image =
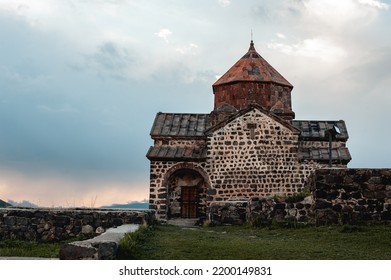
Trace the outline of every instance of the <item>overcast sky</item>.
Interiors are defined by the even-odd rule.
[[[0,0],[0,199],[18,201],[27,200],[41,206],[97,206],[146,199],[149,193],[149,163],[145,155],[152,142],[149,133],[156,112],[210,112],[213,107],[212,85],[219,75],[223,74],[248,50],[252,30],[256,50],[293,85],[292,103],[297,119],[345,119],[350,137],[348,144],[352,157],[350,167],[391,167],[390,137],[391,101],[391,0],[385,0],[192,0],[142,1],[124,0]]]

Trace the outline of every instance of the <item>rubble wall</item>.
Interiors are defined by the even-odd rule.
[[[262,226],[272,225],[274,223],[279,223],[284,225],[295,226],[301,224],[321,225],[342,224],[391,224],[391,169],[364,169],[330,168],[316,170],[310,177],[306,185],[309,196],[301,201],[294,201],[295,196],[287,197],[272,196],[268,197],[255,197],[244,200],[216,202],[211,203],[208,213],[208,221],[216,224],[242,224],[248,222],[255,225]]]
[[[298,144],[298,133],[280,123],[259,111],[254,109],[213,132],[208,138],[208,148],[206,166],[206,172],[210,174],[211,186],[214,191],[211,201],[223,201],[236,198],[264,197],[281,194],[288,195],[301,191],[307,178],[314,169],[319,168],[320,164],[310,163],[299,163],[297,150]]]
[[[62,209],[40,208],[2,208],[0,211],[0,239],[16,239],[46,241],[58,241],[81,236],[92,237],[103,233],[106,229],[127,224],[141,224],[151,222],[154,216],[152,211],[134,210],[113,210],[91,209]]]

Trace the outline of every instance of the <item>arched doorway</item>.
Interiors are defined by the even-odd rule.
[[[196,170],[188,168],[181,168],[176,170],[168,177],[166,182],[167,192],[167,219],[176,218],[198,218],[205,215],[206,205],[206,197],[207,183],[202,175]]]

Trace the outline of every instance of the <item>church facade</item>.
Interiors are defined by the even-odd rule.
[[[254,44],[251,40],[249,51],[240,59],[219,79],[213,84],[214,108],[210,113],[199,114],[187,113],[157,113],[150,134],[154,142],[146,155],[150,162],[150,208],[155,210],[157,219],[192,218],[205,217],[210,203],[221,201],[250,199],[254,197],[266,197],[276,195],[290,195],[301,191],[309,175],[316,169],[329,166],[345,168],[351,159],[346,143],[349,138],[345,122],[341,120],[296,120],[291,103],[291,92],[294,87],[255,50]]]

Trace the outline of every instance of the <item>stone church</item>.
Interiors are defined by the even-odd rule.
[[[292,85],[259,54],[251,41],[249,50],[220,78],[213,84],[214,108],[210,113],[157,113],[150,134],[154,142],[146,155],[150,162],[150,208],[156,210],[157,219],[190,218],[205,217],[209,204],[221,201],[250,199],[254,197],[266,197],[276,195],[291,195],[302,190],[307,177],[316,169],[329,166],[345,168],[351,159],[346,143],[348,139],[348,133],[344,120],[295,120],[295,114],[292,109],[291,98]]]

